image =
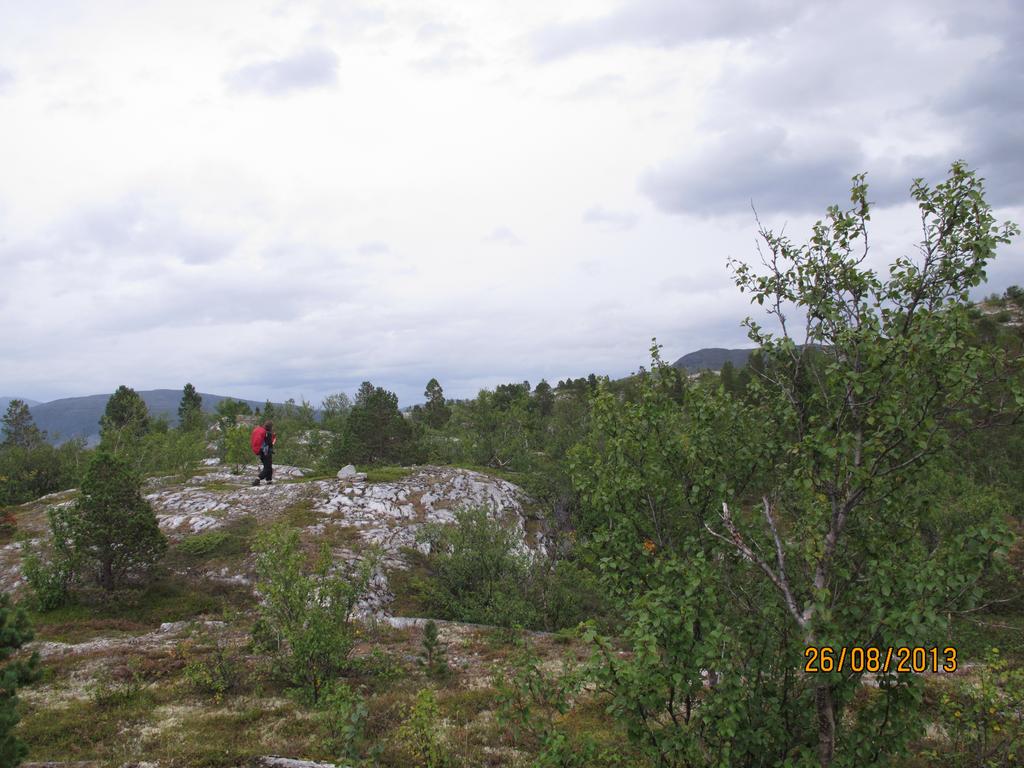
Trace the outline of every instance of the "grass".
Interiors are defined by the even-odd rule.
[[[367,476],[366,482],[371,483],[392,482],[396,482],[404,479],[413,473],[413,469],[409,467],[405,467],[388,465],[368,467],[365,471]]]

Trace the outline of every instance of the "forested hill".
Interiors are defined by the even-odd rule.
[[[753,349],[746,349],[704,348],[685,355],[674,362],[673,366],[689,373],[696,373],[702,370],[720,370],[724,362],[730,362],[737,367],[745,366]]]
[[[62,441],[77,437],[99,439],[99,422],[111,394],[95,395],[60,399],[32,406],[30,411],[37,426],[48,433],[51,440]],[[172,425],[177,424],[177,411],[182,395],[182,390],[159,389],[139,392],[152,416],[166,416]],[[213,412],[217,404],[228,398],[220,395],[201,393],[202,407],[204,412]],[[264,403],[253,401],[245,401],[253,408],[262,407]]]
[[[22,398],[7,396],[2,396],[0,399],[0,409],[6,411],[10,403],[14,399],[19,399],[21,400],[31,407],[37,405],[41,404],[39,401],[31,400],[27,398]]]

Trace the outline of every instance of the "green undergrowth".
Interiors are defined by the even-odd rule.
[[[956,647],[961,660],[977,660],[983,658],[993,647],[999,649],[1005,658],[1024,664],[1024,614],[1016,613],[983,613],[954,618],[950,634],[950,644]]]
[[[315,524],[319,521],[320,517],[313,509],[313,501],[310,499],[301,499],[296,502],[285,509],[282,517],[285,523],[290,527],[305,528]]]
[[[29,611],[29,617],[39,638],[67,642],[81,641],[89,636],[106,633],[111,627],[121,627],[120,631],[130,633],[150,631],[165,622],[181,621],[204,615],[219,614],[225,606],[242,607],[250,606],[253,600],[250,591],[231,585],[205,581],[200,588],[195,582],[179,577],[165,574],[141,589],[117,591],[108,595],[96,590],[81,593],[74,603],[49,611]]]

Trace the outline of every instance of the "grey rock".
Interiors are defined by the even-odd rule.
[[[349,464],[344,467],[338,471],[337,475],[338,479],[347,479],[355,477],[357,474],[356,469],[354,465]]]

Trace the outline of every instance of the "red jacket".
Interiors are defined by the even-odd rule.
[[[266,434],[266,430],[262,425],[256,427],[251,434],[251,447],[254,453],[255,454],[259,455]]]

